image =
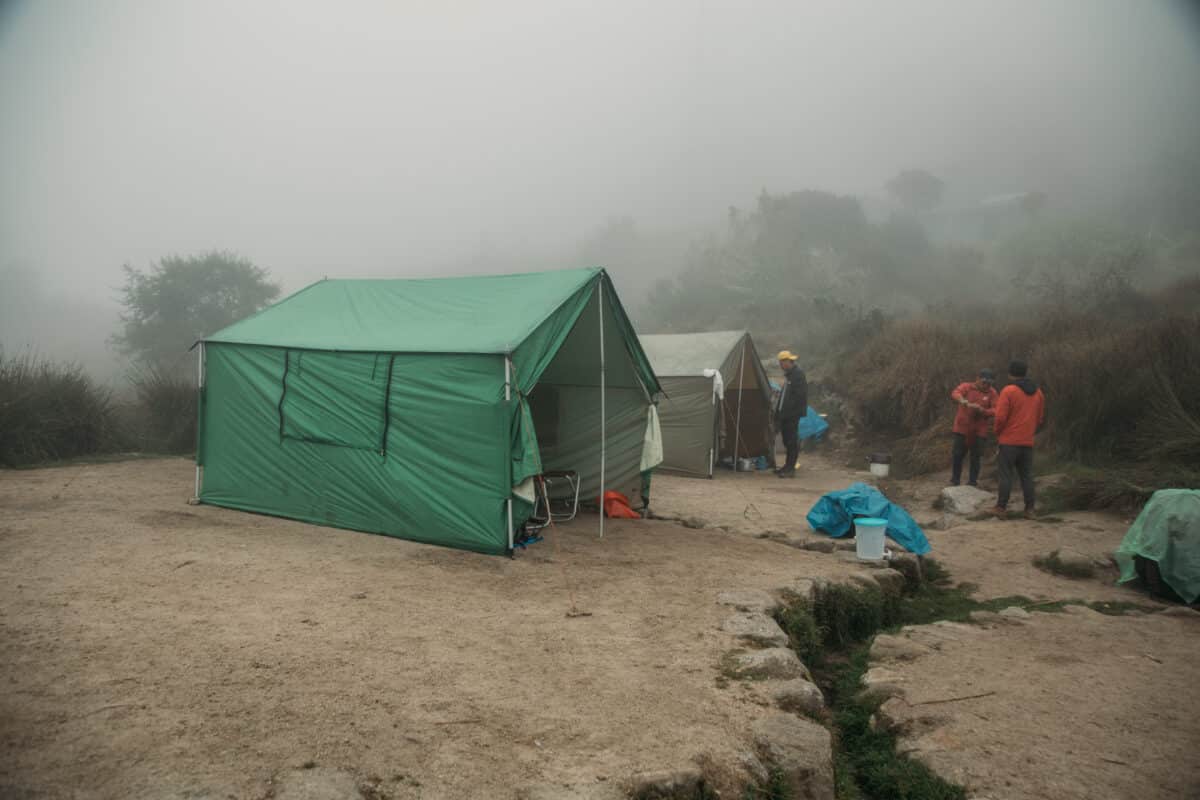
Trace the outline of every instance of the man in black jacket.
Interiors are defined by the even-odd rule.
[[[786,451],[786,459],[784,465],[775,472],[781,478],[794,478],[799,449],[798,427],[800,420],[808,411],[806,374],[796,366],[797,357],[788,350],[783,350],[778,355],[780,366],[784,374],[783,384],[776,405],[776,420]]]

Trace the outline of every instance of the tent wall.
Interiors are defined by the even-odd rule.
[[[718,418],[718,407],[714,402],[713,379],[702,377],[660,377],[658,377],[666,395],[659,403],[659,416],[662,432],[664,459],[660,470],[698,477],[710,477],[716,441]]]
[[[509,496],[511,410],[503,400],[503,357],[494,355],[438,356],[413,354],[381,355],[318,353],[253,346],[210,343],[206,346],[206,382],[201,426],[204,475],[201,501],[216,505],[490,553],[503,553],[507,546],[506,502]],[[372,446],[377,432],[386,448]]]
[[[753,387],[742,390],[726,390],[724,401],[721,405],[723,412],[723,421],[721,443],[721,458],[732,457],[736,441],[738,457],[747,458],[766,456],[771,459],[772,442],[770,412],[760,390]],[[740,435],[735,435],[736,426],[740,426]]]

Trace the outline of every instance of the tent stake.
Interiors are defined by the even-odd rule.
[[[599,537],[603,538],[605,514],[604,502],[606,471],[606,373],[604,339],[604,279],[602,274],[599,280],[598,302],[599,314],[599,330],[600,342],[599,346],[600,366],[600,405],[601,453],[600,476],[600,518]]]

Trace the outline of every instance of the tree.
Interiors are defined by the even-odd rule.
[[[280,286],[268,280],[268,272],[232,252],[212,251],[189,257],[171,256],[162,259],[145,271],[124,265],[125,280],[121,297],[125,310],[121,317],[124,331],[113,339],[121,351],[146,366],[173,373],[185,366],[184,354],[194,342],[258,311],[280,294]]]
[[[912,213],[925,213],[938,206],[941,202],[944,186],[941,180],[925,170],[916,169],[902,171],[886,183],[886,187],[888,194]]]

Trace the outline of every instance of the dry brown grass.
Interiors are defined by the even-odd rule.
[[[954,410],[948,395],[955,385],[989,366],[1002,376],[1012,358],[1029,361],[1032,377],[1042,385],[1047,397],[1047,425],[1039,447],[1061,458],[1092,463],[1120,462],[1200,465],[1200,315],[1193,311],[1142,320],[1114,320],[1097,315],[1052,315],[1009,323],[924,319],[894,323],[842,364],[833,382],[847,399],[852,423],[868,436],[893,440],[893,456],[911,473],[946,467],[950,427]]]

